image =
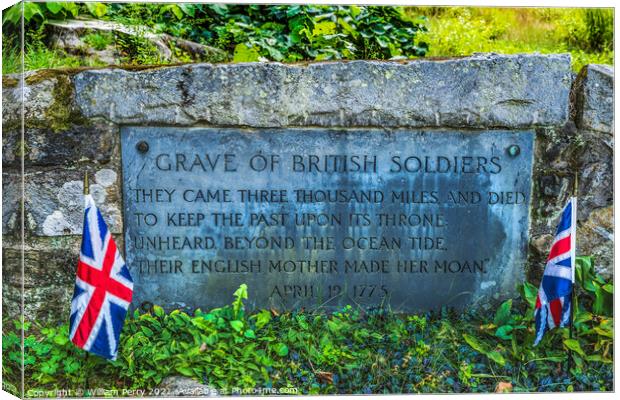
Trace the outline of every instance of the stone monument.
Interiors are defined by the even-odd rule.
[[[18,315],[22,297],[27,318],[57,319],[68,314],[82,227],[82,177],[86,171],[92,178],[91,191],[124,254],[136,282],[134,307],[206,308],[229,304],[238,285],[248,284],[249,306],[283,309],[337,307],[348,304],[364,307],[387,306],[405,312],[449,306],[468,308],[515,295],[515,287],[530,273],[540,274],[559,210],[569,194],[577,170],[580,196],[578,253],[595,255],[599,273],[611,274],[612,225],[613,71],[605,66],[587,66],[577,77],[571,72],[569,55],[483,55],[445,60],[325,62],[293,65],[275,63],[197,64],[129,70],[118,68],[42,71],[3,76],[3,231],[4,305],[7,315]]]

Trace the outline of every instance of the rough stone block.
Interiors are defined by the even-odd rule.
[[[2,223],[3,235],[14,234],[20,231],[21,229],[20,202],[22,193],[21,188],[21,174],[17,171],[7,172],[2,172],[2,186],[3,190],[2,199]]]
[[[613,129],[614,112],[613,107],[614,75],[613,67],[608,65],[600,65],[592,64],[584,67],[580,73],[575,83],[576,109],[575,108],[577,126],[581,129],[595,130],[613,134]]]
[[[51,70],[29,71],[22,75],[16,74],[3,76],[2,99],[3,114],[2,119],[3,129],[21,129],[21,116],[22,110],[24,115],[24,127],[30,127],[50,129],[56,132],[68,129],[74,124],[78,124],[83,121],[74,103],[74,91],[71,79],[72,72],[65,70]]]
[[[593,255],[596,271],[609,278],[613,276],[614,231],[613,220],[613,206],[610,206],[597,209],[591,212],[588,219],[579,225],[577,233],[577,248],[578,254],[589,255]]]
[[[220,64],[199,64],[134,72],[116,69],[91,70],[79,73],[74,78],[77,105],[86,118],[103,118],[118,124],[148,124],[189,125],[200,123],[226,126],[237,125],[259,127],[305,126],[461,127],[506,127],[515,128],[564,124],[568,117],[568,100],[571,78],[569,55],[504,55],[486,54],[466,58],[437,61],[418,60],[404,63],[359,61],[314,63],[306,65],[287,65],[274,63]]]
[[[26,175],[25,184],[25,207],[27,226],[35,235],[46,236],[81,235],[83,219],[83,170],[55,169]],[[90,191],[98,205],[112,233],[122,233],[122,221],[120,209],[120,183],[117,171],[110,169],[101,169],[89,172],[91,177]]]
[[[592,210],[613,204],[613,139],[609,135],[598,132],[585,132],[580,136],[584,143],[581,153],[575,157],[578,161],[580,205],[578,215],[579,219],[586,219]]]
[[[48,128],[26,128],[24,132],[24,164],[26,168],[77,164],[86,161],[93,161],[103,165],[113,160],[115,147],[118,143],[118,130],[113,126],[106,124],[93,124],[88,126],[72,126],[66,130],[56,132]],[[21,168],[21,136],[19,132],[10,131],[3,139],[3,166],[9,166]]]
[[[19,243],[10,243],[10,238],[3,236],[2,259],[2,273],[3,277],[2,282],[2,308],[3,318],[15,319],[21,314],[22,291],[22,282],[24,277],[22,267],[22,250]]]
[[[17,128],[13,129],[3,129],[2,136],[2,163],[3,167],[12,166],[19,167],[20,163],[21,145],[20,141],[21,135],[21,130]]]

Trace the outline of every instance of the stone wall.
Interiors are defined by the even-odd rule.
[[[3,282],[5,315],[14,316],[19,313],[23,256],[25,312],[29,317],[67,319],[82,225],[82,177],[86,170],[92,179],[91,190],[121,248],[123,227],[121,193],[120,126],[143,125],[281,128],[290,127],[356,127],[447,129],[536,129],[530,235],[530,277],[538,277],[562,207],[571,192],[577,170],[579,182],[579,253],[595,255],[597,270],[607,275],[613,274],[612,171],[613,137],[613,71],[607,66],[588,66],[576,77],[571,73],[569,55],[502,55],[484,54],[466,58],[436,61],[388,62],[355,61],[286,65],[274,63],[231,64],[195,64],[180,66],[131,69],[48,70],[3,77]],[[24,188],[24,253],[21,236],[22,213],[20,204],[22,177]],[[21,137],[21,96],[23,91],[24,133]]]
[[[535,158],[538,167],[534,173],[534,187],[532,203],[530,270],[532,278],[536,277],[547,256],[554,235],[558,212],[572,194],[577,179],[578,212],[577,255],[594,255],[596,269],[605,276],[613,276],[613,148],[614,144],[613,107],[613,70],[610,66],[598,65],[587,65],[578,75],[573,82],[571,90],[570,117],[562,126],[540,129],[537,135],[537,151]]]

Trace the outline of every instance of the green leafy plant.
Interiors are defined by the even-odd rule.
[[[532,348],[534,317],[533,312],[538,288],[527,282],[520,286],[520,293],[525,307],[511,312],[513,301],[509,300],[501,304],[496,313],[493,323],[480,326],[482,331],[503,341],[509,342],[510,346],[503,347],[500,341],[498,345],[501,353],[521,362],[545,361],[552,362],[564,362],[570,353],[574,363],[573,375],[583,374],[589,363],[607,364],[612,362],[613,328],[612,304],[613,292],[613,284],[594,272],[592,257],[576,257],[576,281],[574,301],[574,336],[571,336],[569,328],[552,330],[546,334],[539,348]],[[469,337],[468,345],[487,356],[491,349]],[[563,345],[552,350],[554,343]]]
[[[315,60],[353,58],[385,58],[423,56],[426,50],[426,44],[416,42],[417,31],[425,29],[421,21],[408,18],[400,7],[377,7],[369,6],[359,7],[291,5],[287,6],[187,4],[111,6],[109,16],[129,23],[142,24],[146,23],[157,31],[221,48],[235,54],[235,61],[255,61],[260,59],[282,61]]]
[[[40,29],[48,20],[81,17],[110,20],[135,27],[146,26],[151,30],[218,48],[228,53],[235,62],[272,61],[291,62],[313,60],[362,59],[405,59],[427,56],[447,57],[469,55],[475,52],[522,53],[526,52],[571,53],[575,72],[588,63],[613,64],[613,11],[609,9],[524,9],[453,7],[403,7],[296,5],[247,5],[127,3],[25,2],[23,8],[26,32]],[[152,64],[195,61],[196,57],[171,44],[172,58],[165,60],[158,56],[152,44],[140,39],[118,38],[123,63],[138,64]],[[19,45],[16,32],[20,25],[22,3],[7,9],[3,18],[4,55],[7,62],[2,72],[15,72],[21,69],[17,56]],[[43,39],[24,66],[27,71],[35,68],[102,64],[88,57],[74,57],[46,47]],[[207,57],[203,61],[215,61]]]
[[[63,19],[69,17],[74,17],[78,15],[79,9],[77,4],[73,2],[52,2],[38,3],[25,1],[16,4],[9,8],[3,15],[3,28],[8,24],[18,26],[21,22],[22,10],[25,24],[29,24],[32,22],[42,23],[49,19]]]
[[[576,257],[576,277],[578,285],[584,295],[586,295],[592,303],[592,309],[593,313],[604,316],[613,316],[613,283],[607,281],[601,276],[594,271],[594,265],[592,257]]]
[[[101,17],[108,8],[104,3],[47,2],[42,3],[30,2],[19,2],[3,12],[3,62],[3,73],[21,72],[22,66],[19,57],[21,44],[17,33],[21,28],[21,18],[23,13],[25,30],[24,51],[24,70],[33,70],[45,68],[92,66],[103,64],[94,58],[71,56],[62,51],[46,47],[45,41],[45,27],[48,20],[59,20],[77,17],[80,12],[88,12],[97,17]],[[101,42],[95,44],[100,47]]]
[[[113,35],[106,33],[90,33],[83,37],[84,42],[96,50],[103,50],[114,43]]]
[[[88,3],[84,3],[84,5],[91,15],[95,17],[100,18],[106,15],[108,11],[108,7],[106,4],[97,2],[90,2]]]
[[[160,64],[164,62],[155,44],[145,38],[144,35],[130,35],[119,33],[115,35],[115,40],[116,46],[120,53],[123,63],[130,64],[136,64],[140,65],[145,64]]]
[[[442,311],[412,315],[397,314],[385,309],[364,309],[347,306],[333,312],[260,310],[248,315],[243,304],[252,295],[244,284],[233,294],[230,305],[208,311],[197,310],[191,314],[178,310],[168,312],[156,305],[147,313],[135,312],[127,318],[122,334],[118,359],[112,363],[94,356],[89,357],[68,341],[68,324],[54,325],[35,322],[5,321],[3,336],[3,363],[5,380],[11,383],[19,382],[21,374],[21,329],[24,329],[24,370],[26,393],[31,389],[82,388],[155,388],[168,376],[183,375],[222,390],[238,387],[251,390],[258,387],[293,388],[305,394],[377,393],[493,392],[499,383],[508,384],[516,391],[537,391],[610,390],[613,386],[613,318],[606,305],[608,293],[614,292],[611,282],[595,273],[591,257],[579,257],[577,264],[577,302],[574,333],[571,337],[567,328],[550,330],[539,346],[533,348],[534,334],[533,313],[537,287],[527,282],[520,286],[521,298],[501,302],[494,313]],[[566,369],[569,350],[572,358],[571,371]]]

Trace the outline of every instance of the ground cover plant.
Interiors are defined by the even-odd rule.
[[[573,60],[573,69],[577,72],[585,65],[590,63],[613,64],[613,9],[561,8],[535,8],[413,7],[406,10],[409,15],[424,15],[427,19],[426,30],[419,35],[419,39],[429,44],[428,56],[463,56],[478,52],[493,52],[507,54],[539,52],[544,53],[570,53]]]
[[[569,53],[573,56],[573,67],[576,72],[587,63],[613,63],[613,9],[489,8],[437,7],[320,6],[306,5],[246,5],[122,3],[28,2],[24,4],[25,40],[24,69],[30,69],[105,65],[109,63],[88,52],[70,52],[56,48],[47,36],[46,24],[50,21],[77,17],[112,21],[126,25],[144,27],[156,33],[162,33],[218,49],[229,55],[228,61],[240,62],[265,60],[286,62],[346,59],[412,59],[427,56],[447,57],[468,55],[477,52],[518,53],[526,52]],[[174,57],[164,60],[144,37],[109,36],[88,33],[84,40],[89,47],[100,51],[110,44],[117,52],[116,64],[159,64],[195,61],[214,61],[207,57],[192,59],[181,47],[171,44]],[[3,12],[3,73],[20,72],[18,27],[20,23],[21,8],[17,5]]]
[[[234,293],[232,305],[208,311],[197,310],[192,314],[176,311],[166,313],[158,306],[147,312],[136,311],[126,322],[121,338],[119,357],[113,363],[87,354],[68,342],[68,323],[57,325],[4,321],[3,344],[3,367],[6,389],[16,391],[21,371],[20,328],[24,329],[26,395],[35,396],[48,390],[66,388],[142,389],[157,388],[165,377],[175,375],[185,376],[210,385],[225,393],[235,387],[247,390],[255,388],[293,388],[299,394],[336,393],[412,393],[522,391],[603,391],[613,389],[613,284],[594,273],[591,257],[579,257],[577,272],[579,306],[576,310],[574,337],[570,338],[568,329],[556,329],[547,334],[538,347],[533,347],[534,333],[533,311],[537,288],[528,282],[520,286],[520,298],[499,303],[496,308],[463,314],[444,309],[433,313],[398,314],[385,309],[364,310],[348,306],[330,313],[324,310],[285,312],[267,309],[247,314],[243,303],[252,292],[244,284]],[[572,367],[567,371],[569,353]]]

